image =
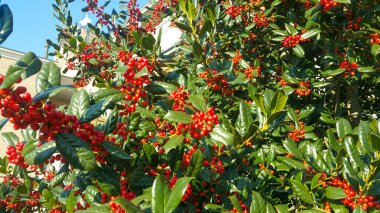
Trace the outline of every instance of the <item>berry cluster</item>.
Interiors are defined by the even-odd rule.
[[[231,96],[235,90],[228,85],[228,78],[227,78],[222,75],[218,74],[219,73],[215,70],[212,70],[212,76],[206,71],[197,75],[201,78],[205,79],[207,82],[207,86],[213,90],[214,91],[221,91],[223,95],[227,96]]]
[[[20,166],[22,168],[28,168],[28,164],[25,163],[21,152],[24,146],[24,143],[18,142],[14,145],[16,145],[16,147],[10,146],[7,147],[7,152],[6,150],[7,157],[10,163]]]
[[[260,11],[260,13],[256,13],[254,17],[253,18],[253,22],[255,22],[257,27],[267,27],[269,25],[269,21],[265,16],[263,11]]]
[[[232,59],[233,64],[235,67],[238,63],[239,65],[240,60],[244,58],[243,57],[239,50],[236,50],[235,55]]]
[[[370,41],[370,45],[376,44],[380,44],[380,34],[378,33],[373,33],[375,34],[370,34],[369,37],[371,39]]]
[[[288,135],[291,139],[297,142],[301,141],[299,140],[305,137],[305,130],[303,129],[304,125],[303,122],[299,122],[300,126],[299,130],[298,128],[297,130],[293,124],[290,124],[290,126],[294,129],[293,132],[289,132]]]
[[[296,36],[291,35],[290,36],[284,37],[284,39],[282,43],[284,47],[289,48],[295,47],[296,45],[300,43],[301,37],[301,35],[294,35]]]
[[[339,68],[344,68],[345,70],[346,71],[342,74],[344,78],[347,78],[349,76],[355,76],[356,72],[358,68],[358,67],[357,63],[353,62],[355,63],[349,63],[348,60],[343,60],[340,64]]]
[[[82,62],[86,67],[90,67],[94,66],[96,67],[100,67],[106,64],[106,59],[110,58],[110,54],[105,51],[110,51],[110,47],[104,44],[104,42],[100,42],[94,41],[94,42],[85,46],[81,54],[80,53],[80,58]],[[95,59],[96,63],[92,61]]]
[[[185,91],[183,86],[181,86],[177,91],[173,91],[170,95],[169,98],[173,100],[174,100],[174,102],[173,107],[172,105],[173,110],[178,111],[184,111],[185,109],[184,107],[186,103],[185,102],[185,101],[188,97],[190,93]]]
[[[248,67],[250,68],[246,68],[244,71],[244,75],[245,74],[247,79],[250,79],[259,77],[261,73],[261,68],[259,67]]]
[[[206,136],[212,131],[214,125],[218,124],[218,117],[215,113],[215,112],[214,108],[210,108],[206,110],[208,111],[206,112],[196,112],[195,114],[191,115],[191,117],[193,121],[190,125],[189,128],[189,132],[192,137],[196,139],[201,139],[201,137]]]
[[[345,205],[353,209],[360,205],[365,212],[369,209],[367,208],[373,208],[380,209],[380,204],[375,201],[375,197],[368,195],[370,196],[361,195],[361,193],[357,193],[347,182],[347,181],[338,177],[335,177],[335,178],[327,182],[329,185],[343,189],[347,197],[340,200]],[[320,176],[323,182],[326,176]]]
[[[334,1],[336,0],[321,0],[320,3],[320,4],[323,8],[324,11],[328,11],[332,8],[337,6],[340,4],[337,2]]]
[[[240,5],[241,6],[234,5],[229,6],[226,10],[226,14],[230,15],[232,19],[234,19],[239,15],[242,13],[243,9],[244,8]]]
[[[297,89],[295,89],[295,93],[299,95],[300,96],[308,96],[311,92],[310,85],[310,81],[308,80],[304,81],[300,81],[300,83]]]

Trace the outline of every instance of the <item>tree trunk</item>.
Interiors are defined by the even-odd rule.
[[[347,105],[348,111],[348,115],[352,125],[355,126],[357,126],[358,125],[360,121],[360,117],[359,116],[361,112],[360,102],[359,97],[359,90],[357,85],[353,85],[355,86],[346,86],[345,88]]]

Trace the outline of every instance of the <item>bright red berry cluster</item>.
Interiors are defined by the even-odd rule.
[[[173,103],[172,109],[176,111],[184,111],[185,109],[184,107],[186,103],[185,102],[185,101],[188,97],[190,93],[186,91],[184,91],[184,87],[182,85],[177,91],[173,91],[170,95],[169,98],[173,100],[174,100],[174,105]]]
[[[215,70],[212,71],[212,76],[210,76],[210,73],[206,71],[207,72],[200,73],[198,76],[201,78],[205,79],[207,82],[207,86],[213,90],[214,91],[221,91],[223,95],[227,96],[231,96],[235,90],[228,85],[228,78],[227,78],[220,74]]]
[[[263,11],[260,11],[258,14],[257,12],[253,18],[253,22],[255,22],[257,27],[267,27],[269,25],[269,21],[267,17],[266,18]]]
[[[311,92],[310,85],[310,81],[308,80],[304,81],[300,81],[300,83],[297,89],[295,89],[295,93],[299,95],[300,96],[308,96]]]
[[[6,150],[7,157],[10,163],[20,166],[22,168],[28,168],[28,164],[25,163],[21,152],[24,146],[24,143],[20,142],[18,142],[14,145],[17,147],[9,146],[7,148],[7,152]]]
[[[293,124],[290,124],[290,126],[294,129],[293,132],[289,132],[288,135],[291,139],[297,142],[301,141],[299,140],[305,137],[305,133],[304,126],[303,122],[299,122],[300,126],[299,130],[298,128],[297,130]]]
[[[335,177],[335,178],[327,182],[329,185],[343,189],[347,197],[340,200],[345,205],[353,209],[360,205],[365,212],[369,209],[367,208],[373,208],[380,209],[380,204],[375,201],[375,197],[368,195],[370,196],[361,195],[361,193],[357,193],[353,188],[353,187],[348,184],[345,180],[338,177]]]
[[[239,15],[242,13],[243,9],[243,8],[240,4],[239,6],[235,5],[233,5],[229,6],[226,10],[226,14],[230,15],[232,19],[234,19]]]
[[[320,3],[321,6],[323,6],[323,10],[325,11],[329,11],[330,9],[339,5],[339,3],[337,2],[334,1],[336,0],[321,0]]]
[[[370,45],[376,44],[380,44],[380,34],[378,33],[373,33],[375,34],[370,34],[369,37],[371,39],[370,41]]]
[[[344,78],[347,78],[349,76],[355,76],[356,72],[358,68],[358,67],[357,63],[353,62],[354,63],[349,63],[348,60],[343,60],[340,64],[339,68],[344,68],[345,70],[346,71],[342,74]]]
[[[191,115],[191,117],[193,121],[189,126],[189,132],[192,137],[196,139],[201,139],[201,137],[206,136],[213,130],[213,126],[217,124],[218,124],[218,117],[215,112],[214,108],[208,108],[206,112],[196,112],[195,114]]]
[[[300,43],[301,37],[301,35],[294,35],[296,36],[291,35],[290,36],[284,37],[284,39],[282,43],[283,46],[287,48],[291,48],[296,46],[296,45]]]

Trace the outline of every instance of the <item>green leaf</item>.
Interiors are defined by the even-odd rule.
[[[36,55],[32,52],[27,52],[20,58],[16,64],[16,65],[25,69],[25,73],[23,73],[22,78],[25,79],[37,73],[41,69],[42,63]]]
[[[370,151],[372,151],[370,146],[369,139],[370,131],[370,127],[368,123],[369,122],[364,121],[360,121],[359,128],[359,138],[360,144],[368,154],[373,153]]]
[[[93,99],[96,101],[98,101],[104,98],[114,95],[119,94],[123,94],[120,90],[116,89],[108,88],[106,89],[102,89],[98,91],[93,95]]]
[[[336,125],[337,133],[340,139],[342,139],[348,134],[352,132],[352,129],[350,124],[349,121],[343,118],[341,118],[337,121]]]
[[[169,110],[167,114],[165,115],[164,119],[165,119],[171,122],[180,123],[188,124],[193,122],[191,116],[186,114],[187,113],[182,112]]]
[[[335,187],[329,186],[328,186],[325,193],[326,197],[333,200],[337,200],[342,199],[347,197],[347,196],[342,188]]]
[[[25,155],[24,154],[24,159],[27,164],[32,165],[37,165],[42,164],[52,156],[56,151],[56,146],[55,142],[48,142],[46,143],[45,143],[39,147],[30,152]]]
[[[133,159],[132,157],[119,147],[113,143],[112,143],[108,141],[105,141],[102,143],[101,144],[106,151],[110,153],[110,155],[119,159],[124,160],[129,160]]]
[[[156,42],[156,41],[153,35],[152,34],[148,34],[142,38],[142,45],[145,49],[149,50],[153,50],[154,46]]]
[[[166,154],[169,153],[170,150],[174,149],[182,144],[184,137],[183,135],[176,135],[172,137],[165,143],[164,147],[163,145],[163,149],[164,149]]]
[[[54,177],[48,184],[48,188],[53,188],[55,187],[62,182],[63,182],[63,181],[67,175],[69,170],[68,164],[64,164],[58,172]]]
[[[90,98],[86,90],[82,89],[82,90],[77,91],[72,95],[69,107],[68,108],[68,113],[74,115],[78,118],[80,118],[89,106],[90,102]]]
[[[194,107],[200,111],[205,112],[207,111],[207,107],[206,102],[203,97],[204,96],[198,95],[189,95],[188,97],[190,101],[190,102]]]
[[[8,88],[10,87],[20,79],[22,74],[24,71],[25,70],[21,67],[13,65],[10,65],[5,75],[5,77],[3,83],[1,84],[1,88],[3,89]]]
[[[313,198],[311,195],[307,186],[301,182],[297,180],[289,180],[292,186],[293,192],[294,194],[302,200],[307,203],[312,204],[314,203]]]
[[[273,114],[277,112],[282,111],[286,105],[288,96],[281,91],[277,91],[274,96],[271,102],[271,107],[270,105],[271,113],[272,114]]]
[[[363,73],[368,73],[376,71],[372,68],[374,67],[359,67],[358,70],[358,72]]]
[[[285,22],[285,27],[287,31],[290,35],[294,35],[293,36],[298,34],[298,31],[292,26],[286,23]]]
[[[164,82],[153,82],[155,83],[151,83],[144,88],[149,92],[153,94],[165,94],[173,92],[178,90],[178,87],[172,84]]]
[[[197,149],[193,155],[191,156],[191,160],[186,173],[188,177],[193,177],[197,176],[201,169],[202,169],[204,156],[203,157],[203,153],[199,150],[201,149]]]
[[[192,32],[191,27],[185,24],[179,22],[175,22],[175,25],[179,28],[186,31],[187,32],[191,33]]]
[[[265,201],[262,197],[261,194],[255,191],[252,191],[252,200],[250,208],[250,213],[261,213],[266,212],[266,205]]]
[[[141,213],[145,212],[143,211],[137,206],[133,204],[128,200],[124,198],[119,196],[119,197],[115,198],[117,199],[111,200],[116,203],[117,203],[125,210],[127,211],[125,212],[132,213]]]
[[[236,196],[237,195],[233,195],[228,197],[230,199],[233,206],[238,213],[242,213],[243,210],[242,209],[238,199]]]
[[[371,53],[373,56],[377,56],[380,52],[380,45],[378,44],[373,44],[371,47]]]
[[[114,102],[118,101],[119,97],[116,98],[118,99],[112,99],[117,96],[119,95],[114,95],[107,98],[103,99],[92,105],[88,108],[87,109],[80,119],[81,124],[82,123],[86,123],[91,121],[97,118],[105,112]]]
[[[15,144],[20,141],[19,140],[18,136],[12,132],[2,132],[1,135],[3,141],[9,146],[15,147]]]
[[[296,143],[292,140],[288,139],[290,140],[283,140],[283,144],[285,149],[290,153],[296,157],[298,159],[302,160],[303,158],[303,156],[301,152],[298,148]]]
[[[337,68],[339,69],[331,70],[327,70],[322,72],[321,74],[324,76],[335,76],[344,72],[346,70],[343,68]]]
[[[203,51],[201,46],[198,41],[195,40],[193,43],[193,50],[194,56],[199,57],[199,59],[202,55]]]
[[[292,48],[294,54],[299,58],[304,58],[305,56],[305,52],[303,48],[298,44],[296,46]]]
[[[305,168],[304,164],[302,164],[304,163],[297,160],[290,158],[281,156],[277,156],[277,160],[278,160],[295,169],[302,170]]]
[[[222,127],[223,126],[217,125],[216,125],[213,130],[210,134],[212,140],[217,143],[218,146],[222,144],[227,145],[225,146],[229,147],[232,145],[234,145],[234,135],[227,130]]]
[[[68,212],[69,213],[73,213],[77,203],[77,199],[75,195],[74,194],[74,190],[71,190],[68,197],[67,196],[66,203],[66,209]]]
[[[242,100],[243,101],[240,101],[239,109],[239,113],[238,117],[236,121],[235,127],[238,133],[243,137],[249,132],[250,127],[253,122],[253,118],[251,113],[248,107],[246,102]]]
[[[0,44],[4,42],[12,32],[13,30],[13,16],[11,11],[8,5],[6,4],[4,4],[0,6]]]
[[[308,39],[314,37],[319,34],[321,30],[317,29],[312,29],[307,31],[301,35],[301,39]]]
[[[335,0],[335,2],[342,3],[344,3],[351,4],[351,0]]]
[[[61,77],[60,68],[53,62],[47,62],[42,65],[41,69],[38,73],[36,81],[36,92],[40,92],[48,88],[50,88],[55,86],[59,86],[61,81]]]
[[[55,135],[56,139],[56,146],[60,153],[62,154],[63,158],[75,168],[87,170],[91,170],[96,168],[95,154],[92,151],[90,146],[81,139],[73,134],[67,133],[59,133]]]
[[[152,212],[155,213],[168,213],[165,211],[165,207],[167,206],[171,192],[170,193],[170,189],[168,185],[163,178],[159,175],[158,175],[155,180],[153,184],[152,193]]]
[[[181,202],[182,198],[186,191],[188,185],[193,178],[191,177],[182,177],[177,180],[174,186],[169,198],[166,203],[164,212],[167,213],[173,212]]]
[[[56,95],[62,91],[66,89],[69,89],[76,90],[74,86],[72,85],[60,85],[62,86],[57,86],[49,88],[38,93],[33,97],[33,102],[37,102],[43,100],[45,100],[52,97]]]

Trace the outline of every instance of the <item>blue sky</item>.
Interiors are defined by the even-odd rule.
[[[45,56],[45,50],[46,38],[55,41],[57,33],[55,27],[59,23],[53,15],[53,10],[51,5],[56,1],[53,0],[1,0],[1,4],[8,4],[13,14],[13,32],[1,46],[23,52],[31,51],[35,53],[39,56]],[[68,6],[72,12],[73,20],[78,22],[84,18],[85,14],[80,10],[86,5],[85,0],[76,0]],[[111,8],[113,7],[118,10],[119,6],[118,5],[119,0],[112,0],[112,3],[108,6]],[[149,0],[138,0],[140,7],[147,3]],[[93,24],[96,20],[90,16]]]

